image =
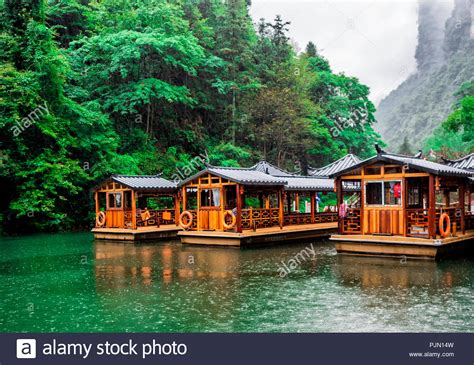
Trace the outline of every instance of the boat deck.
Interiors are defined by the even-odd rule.
[[[458,232],[455,237],[429,239],[413,237],[393,236],[367,235],[342,235],[338,234],[332,235],[330,239],[335,242],[336,249],[338,253],[345,254],[373,256],[412,257],[417,258],[434,260],[447,256],[467,252],[472,252],[474,248],[474,230],[470,230],[463,234]]]
[[[315,238],[321,238],[328,237],[333,233],[337,231],[337,222],[331,223],[323,223],[299,225],[289,225],[282,228],[278,227],[260,228],[255,231],[251,230],[245,230],[241,233],[225,231],[181,231],[177,234],[181,238],[181,242],[185,244],[207,245],[230,246],[250,246],[274,244],[283,242],[307,240]]]
[[[98,240],[109,240],[130,241],[153,240],[160,240],[175,239],[181,228],[175,225],[162,225],[159,227],[155,226],[139,227],[135,229],[113,228],[95,228],[91,230],[94,235],[94,238]]]

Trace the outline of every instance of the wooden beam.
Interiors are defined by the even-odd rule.
[[[315,214],[316,204],[316,200],[315,196],[316,194],[313,190],[311,193],[310,191],[310,196],[311,214],[311,223],[315,224]]]
[[[197,223],[197,229],[198,231],[201,230],[201,224],[200,220],[201,212],[201,190],[199,186],[197,189],[197,213],[196,217]]]
[[[100,210],[99,206],[99,202],[98,193],[96,190],[95,195],[95,206],[96,218]]]
[[[236,202],[237,208],[236,225],[236,229],[238,233],[242,233],[242,209],[243,203],[242,205],[243,185],[242,188],[240,184],[236,184]]]
[[[436,238],[436,226],[435,228],[436,221],[435,194],[435,179],[434,175],[430,174],[429,178],[428,195],[429,193],[428,218],[428,230],[429,238]]]
[[[186,187],[183,186],[182,189],[182,197],[183,211],[187,210],[187,198]]]
[[[175,225],[177,226],[179,225],[180,207],[180,201],[178,192],[177,192],[173,194],[174,199],[175,211]]]
[[[459,204],[461,208],[461,228],[462,234],[465,234],[465,186],[464,182],[459,185]]]
[[[279,202],[279,221],[280,229],[282,229],[284,224],[284,194],[282,189],[281,188],[278,192]]]
[[[407,217],[408,199],[408,179],[403,177],[402,182],[402,209],[403,229],[403,236],[406,237],[407,235],[407,223],[408,215]]]
[[[343,201],[342,183],[342,179],[338,178],[337,178],[335,182],[336,186],[337,208],[338,216],[338,229],[340,234],[344,233],[343,232],[343,222],[339,215],[339,208]]]
[[[364,179],[361,179],[360,186],[361,186],[360,201],[360,227],[362,235],[366,234],[365,233],[364,216],[365,196],[365,192]]]
[[[133,189],[131,192],[131,199],[132,207],[131,205],[132,211],[132,229],[136,229],[137,228],[136,217],[136,201],[135,192]]]

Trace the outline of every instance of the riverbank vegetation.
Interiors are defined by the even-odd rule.
[[[169,176],[195,156],[205,152],[209,154],[210,163],[247,166],[263,157],[287,169],[304,171],[309,166],[318,166],[350,152],[366,157],[378,136],[372,128],[374,107],[368,98],[369,89],[353,77],[333,73],[328,62],[318,54],[315,44],[309,44],[304,52],[297,53],[287,37],[289,24],[279,17],[253,24],[245,1],[231,0],[224,2],[212,0],[167,2],[162,0],[106,0],[101,2],[70,0],[5,0],[1,7],[0,99],[2,172],[1,176],[3,223],[11,231],[69,229],[87,227],[90,221],[90,187],[111,173],[134,174],[152,174],[163,172]]]
[[[354,77],[333,72],[328,61],[318,53],[316,45],[310,42],[302,51],[287,36],[290,24],[279,16],[254,23],[249,14],[249,2],[242,0],[185,0],[179,1],[151,0],[105,0],[100,2],[84,0],[0,0],[0,98],[1,170],[0,174],[2,223],[7,232],[44,231],[87,228],[93,222],[90,189],[109,174],[155,174],[162,171],[165,177],[173,176],[197,156],[206,155],[212,165],[248,166],[262,158],[291,171],[306,172],[308,167],[325,165],[349,152],[365,157],[371,155],[374,142],[382,143],[373,128],[375,107],[369,99],[369,89]]]

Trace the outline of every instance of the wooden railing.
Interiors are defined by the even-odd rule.
[[[288,214],[288,213],[284,214],[284,225],[293,225],[310,224],[312,223],[311,214],[312,213],[305,213],[293,212]]]
[[[242,229],[252,229],[268,227],[279,226],[279,208],[271,208],[267,209],[257,208],[251,208],[247,209],[243,209],[241,223],[242,221]]]
[[[320,213],[315,213],[315,216],[314,223],[324,223],[337,222],[338,220],[338,213],[336,212],[322,212]]]
[[[455,222],[456,226],[456,229],[458,233],[461,229],[461,222],[462,212],[461,208],[457,207],[451,207],[449,208],[442,208],[436,209],[436,221],[435,219],[436,225],[436,233],[440,235],[439,228],[439,220],[442,213],[447,213],[450,219],[451,228]]]
[[[188,210],[188,212],[190,212],[192,216],[192,222],[191,227],[187,230],[197,230],[197,210]]]
[[[348,208],[346,214],[346,215],[342,220],[342,233],[347,234],[362,233],[362,228],[361,230],[362,225],[361,218],[361,209],[359,208]]]
[[[136,216],[136,221],[137,227],[161,225],[175,224],[175,209],[147,209],[150,214],[150,218],[146,222],[142,219],[142,215],[144,210],[137,211]],[[167,213],[169,219],[163,219],[164,213]],[[131,218],[131,212],[130,214],[130,220]]]
[[[429,236],[428,213],[428,209],[407,209],[405,213],[406,215],[406,232],[407,236],[418,237],[422,237],[426,238]]]
[[[315,213],[314,220],[313,222],[312,218],[311,213],[302,213],[294,212],[289,214],[285,212],[284,219],[284,225],[297,225],[304,224],[323,223],[338,222],[338,212],[327,212]]]

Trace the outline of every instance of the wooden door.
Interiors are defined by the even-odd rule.
[[[401,208],[365,208],[364,219],[364,233],[373,234],[402,235],[403,233],[403,212]]]
[[[106,211],[106,227],[109,228],[123,228],[124,226],[124,214],[123,210],[110,210]]]
[[[220,208],[208,207],[209,208],[199,210],[199,229],[204,230],[223,230],[222,221],[222,216]]]

